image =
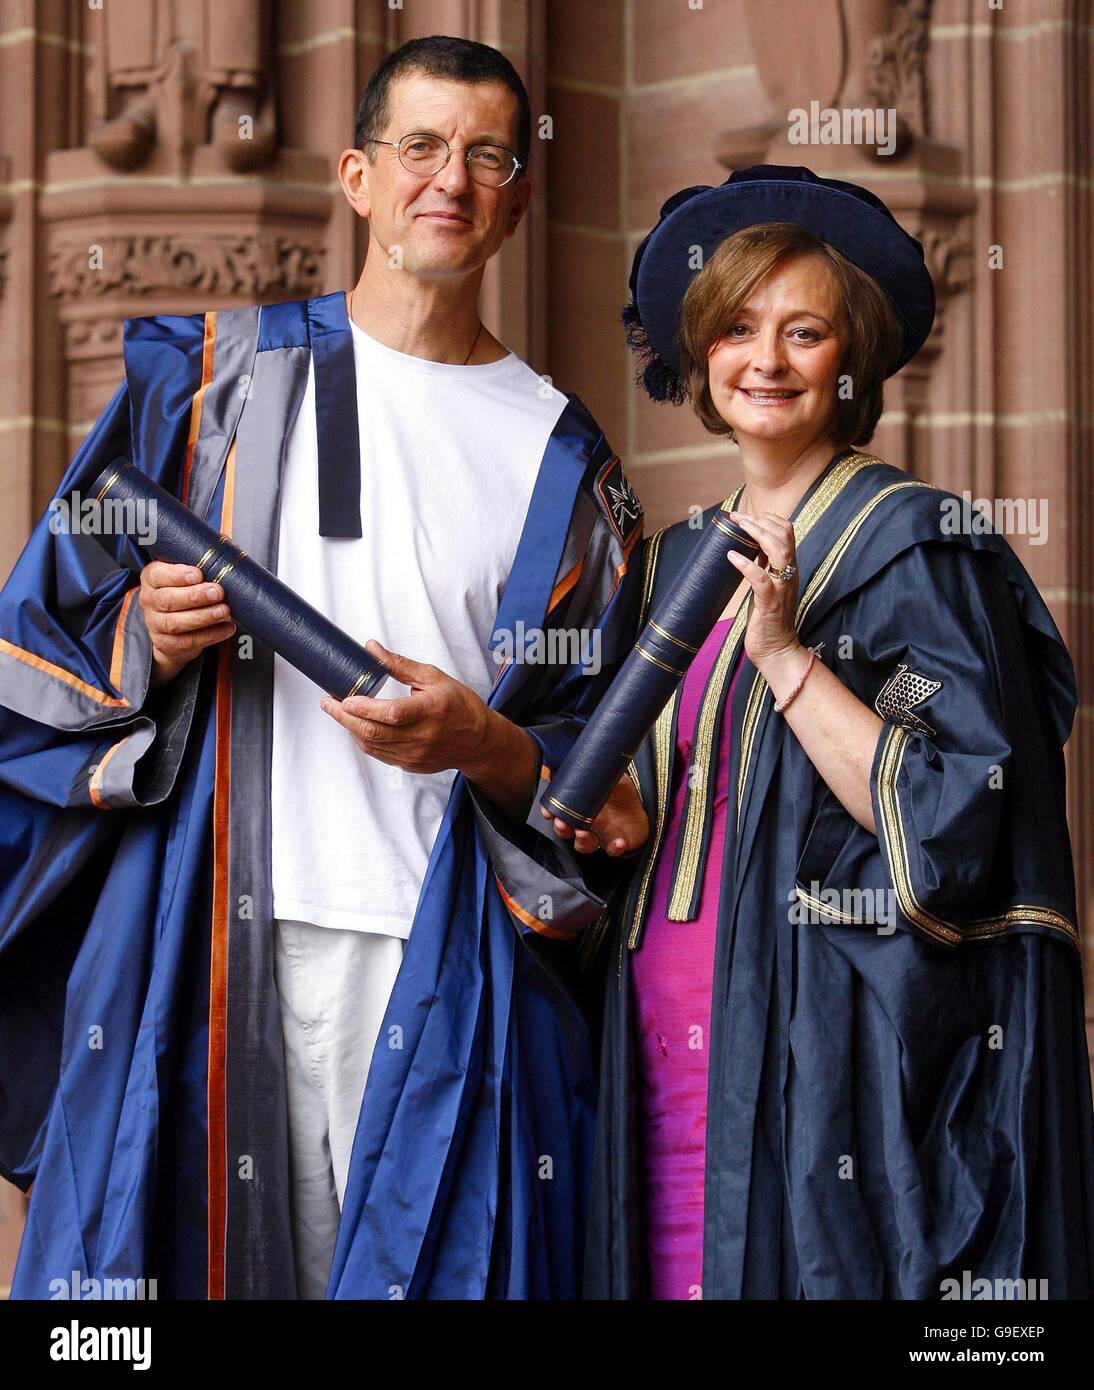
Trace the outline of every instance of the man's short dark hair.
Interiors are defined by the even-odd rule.
[[[392,52],[371,76],[360,99],[354,126],[354,148],[372,152],[365,140],[382,138],[389,118],[388,95],[392,81],[412,73],[471,83],[496,83],[509,89],[515,97],[517,106],[517,153],[523,172],[527,171],[531,133],[531,113],[528,95],[522,79],[507,58],[493,47],[460,37],[430,36],[408,41]]]

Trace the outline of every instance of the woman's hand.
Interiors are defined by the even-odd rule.
[[[801,646],[794,621],[799,584],[793,528],[788,520],[770,511],[751,516],[735,511],[730,513],[731,520],[751,535],[762,549],[758,559],[753,561],[736,552],[729,552],[729,559],[748,582],[752,590],[752,609],[745,634],[745,652],[752,664],[762,672],[767,661],[784,657]],[[793,565],[795,573],[787,580],[775,580],[767,571],[769,565],[780,572]]]
[[[559,838],[573,841],[574,848],[581,853],[589,853],[602,848],[611,857],[617,857],[635,850],[645,843],[649,833],[649,822],[640,797],[629,776],[623,775],[589,829],[575,829],[559,818],[553,818],[555,831]],[[552,819],[551,813],[544,807],[540,807],[544,819]]]
[[[816,770],[851,817],[872,834],[876,834],[871,797],[871,769],[883,721],[820,661],[814,661],[799,639],[794,621],[799,585],[793,529],[788,520],[768,511],[752,517],[733,511],[730,518],[758,542],[762,552],[755,563],[731,551],[729,559],[752,586],[753,606],[745,636],[745,653],[766,680],[777,704],[790,700],[782,714]],[[796,571],[788,580],[775,580],[766,572],[768,563],[778,571],[792,565]]]

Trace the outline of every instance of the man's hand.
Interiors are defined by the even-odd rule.
[[[524,821],[537,780],[538,754],[531,736],[489,707],[475,692],[436,667],[392,652],[373,639],[365,648],[382,661],[394,679],[411,687],[410,696],[397,698],[351,697],[341,702],[326,696],[320,706],[349,731],[360,750],[381,761],[419,774],[457,769],[509,817]]]
[[[236,631],[220,585],[202,583],[202,571],[190,566],[153,560],[141,570],[139,600],[152,644],[153,662],[149,685],[154,687],[172,679],[206,647],[229,638]]]
[[[589,853],[601,848],[612,858],[635,851],[646,842],[649,832],[649,821],[640,797],[630,777],[624,774],[620,779],[589,829],[575,829],[559,818],[553,818],[554,828],[559,838],[571,840],[579,853]],[[551,812],[541,806],[540,813],[546,819],[552,819]]]

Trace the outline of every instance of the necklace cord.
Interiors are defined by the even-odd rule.
[[[482,335],[484,325],[480,320],[477,332],[469,350],[464,360],[460,365],[467,365]],[[353,317],[353,297],[354,291],[351,290],[348,295],[348,316],[352,321]]]

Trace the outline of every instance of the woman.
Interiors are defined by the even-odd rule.
[[[1049,613],[1005,540],[974,527],[961,502],[863,451],[882,409],[882,382],[915,354],[931,328],[934,295],[920,247],[868,191],[796,168],[761,166],[674,196],[635,255],[626,319],[646,390],[657,400],[690,401],[707,429],[737,441],[745,483],[732,494],[732,518],[761,544],[757,563],[730,554],[742,582],[633,764],[653,828],[628,890],[616,897],[600,946],[607,977],[600,1114],[586,1268],[588,1298],[918,1298],[1007,1296],[998,1281],[1036,1280],[1027,1297],[1089,1297],[1094,1290],[1094,1131],[1061,751],[1077,705],[1072,665]],[[672,581],[702,533],[691,518],[659,531],[646,543],[646,613]]]

